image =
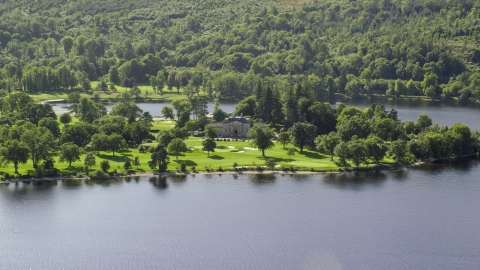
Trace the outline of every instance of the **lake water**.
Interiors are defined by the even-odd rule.
[[[332,175],[291,176],[203,175],[161,178],[157,177],[94,183],[60,182],[56,185],[12,184],[0,187],[0,232],[1,246],[0,269],[259,269],[480,269],[480,162],[470,161],[457,164],[434,164],[416,168],[376,173]]]
[[[451,126],[456,123],[465,123],[473,129],[480,130],[480,121],[477,120],[480,113],[480,106],[472,104],[458,105],[439,102],[419,101],[383,101],[376,102],[385,105],[387,111],[394,107],[398,112],[398,116],[402,121],[409,120],[416,120],[419,114],[427,114],[432,118],[433,122],[443,126]],[[147,111],[154,116],[161,116],[161,109],[165,106],[171,106],[170,102],[163,102],[159,103],[136,103],[143,111]],[[220,104],[221,109],[229,113],[234,112],[237,102],[228,102],[222,101]],[[355,106],[363,109],[369,107],[372,101],[349,101],[346,106]],[[54,110],[60,112],[67,112],[68,103],[51,104]],[[214,104],[210,101],[208,104],[208,111],[212,113]],[[113,106],[113,104],[106,104],[108,112]]]

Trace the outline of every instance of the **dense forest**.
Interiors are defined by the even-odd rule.
[[[241,99],[255,94],[255,88],[260,83],[271,88],[274,95],[287,95],[294,90],[295,84],[300,84],[319,101],[342,96],[356,99],[383,96],[394,98],[416,96],[447,100],[457,99],[464,101],[480,99],[478,64],[480,63],[480,2],[472,0],[420,0],[310,1],[262,0],[226,1],[204,0],[195,1],[111,0],[50,0],[33,3],[23,0],[3,0],[0,9],[0,87],[3,96],[13,91],[23,91],[28,93],[91,90],[90,81],[100,81],[98,90],[114,90],[116,85],[131,87],[135,84],[149,84],[158,92],[183,88],[187,93],[194,94],[203,90],[203,94],[223,99]]]

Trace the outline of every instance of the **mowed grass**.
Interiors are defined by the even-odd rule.
[[[171,92],[166,85],[163,89],[162,94],[154,92],[152,86],[145,84],[139,84],[138,86],[141,91],[139,98],[146,99],[159,99],[167,101],[172,101],[186,98],[185,92],[182,86],[179,91],[174,87]],[[63,99],[68,100],[68,94],[73,91],[66,91],[62,91],[47,93],[39,93],[29,94],[35,102],[39,102],[47,100]],[[99,98],[104,100],[113,99],[121,99],[123,93],[131,91],[129,90],[131,89],[123,87],[119,85],[116,85],[116,92],[110,91],[111,90],[97,92],[100,94]],[[95,89],[99,83],[98,81],[92,81],[91,86],[92,90],[87,93],[83,92],[81,94],[82,97],[92,98]],[[204,96],[205,94],[200,87],[199,94],[200,96]]]
[[[335,162],[330,161],[330,157],[326,156],[314,151],[305,150],[301,153],[297,150],[295,154],[291,157],[287,155],[288,148],[293,146],[288,144],[284,150],[282,145],[276,142],[273,148],[265,150],[265,157],[261,156],[261,151],[253,148],[248,141],[216,141],[217,145],[215,152],[211,152],[209,157],[202,149],[202,139],[198,137],[191,137],[186,143],[190,151],[178,157],[178,161],[175,156],[170,156],[171,162],[177,165],[184,161],[187,166],[195,166],[197,170],[216,169],[232,169],[235,161],[239,167],[249,167],[264,166],[266,159],[274,159],[278,165],[288,167],[292,166],[299,170],[308,170],[312,169],[319,170],[335,170],[339,168]],[[170,164],[169,168],[173,167]]]
[[[170,129],[174,127],[175,125],[175,121],[163,120],[159,121],[155,121],[153,122],[151,127],[150,130],[155,133],[158,133],[158,131],[161,131]]]
[[[266,159],[274,159],[277,164],[277,170],[280,166],[300,170],[314,170],[319,171],[336,170],[340,170],[336,157],[332,162],[329,156],[325,155],[316,151],[305,149],[301,153],[297,147],[294,155],[290,156],[287,153],[289,148],[295,147],[289,143],[284,147],[279,143],[275,143],[273,148],[265,150],[265,157],[247,141],[216,141],[217,147],[214,152],[210,152],[210,154],[202,150],[202,143],[203,139],[200,137],[191,137],[184,141],[189,149],[186,153],[182,153],[177,157],[170,152],[170,163],[167,170],[174,171],[179,170],[181,162],[185,164],[190,172],[194,166],[196,171],[216,170],[221,169],[226,170],[233,169],[235,162],[238,167],[255,168],[258,166],[264,166]],[[96,165],[90,168],[90,171],[100,168],[100,164],[102,160],[107,160],[110,164],[110,172],[115,170],[119,173],[125,173],[124,164],[128,161],[132,162],[138,155],[141,165],[138,167],[132,166],[131,172],[152,172],[152,169],[148,167],[148,162],[151,158],[151,153],[147,152],[140,153],[137,146],[121,152],[116,152],[115,156],[110,152],[99,151],[101,152],[92,151],[96,158]],[[59,156],[53,157],[55,163],[55,167],[60,170],[61,174],[68,175],[74,172],[79,173],[85,173],[84,159],[85,155],[84,153],[80,160],[72,163],[70,168],[67,163],[59,163]],[[155,121],[151,129],[154,136],[160,130],[164,130],[172,128],[176,122],[172,121]],[[28,174],[33,175],[34,172],[31,159],[25,164],[19,164],[19,172],[22,176]],[[13,175],[14,171],[13,164],[8,164],[0,169],[0,175],[7,173]],[[155,141],[144,145],[148,147],[157,145]],[[393,160],[386,158],[382,162],[389,163],[393,163]],[[74,123],[79,120],[74,118]],[[353,163],[348,166],[352,167]]]
[[[287,154],[287,149],[283,149],[282,145],[276,143],[274,148],[269,149],[265,151],[266,156],[262,158],[260,150],[254,150],[248,142],[239,142],[233,141],[221,142],[217,142],[217,149],[208,156],[202,149],[202,138],[198,137],[190,137],[186,142],[189,151],[181,154],[177,158],[171,154],[168,169],[172,171],[178,170],[182,162],[186,164],[189,171],[193,166],[199,171],[225,169],[232,169],[235,161],[239,167],[249,167],[264,166],[266,158],[272,158],[276,160],[278,165],[290,167],[291,166],[298,170],[309,170],[312,168],[316,170],[336,170],[340,168],[328,157],[314,151],[304,150],[302,154],[297,151],[295,155],[290,158]],[[141,165],[137,168],[132,166],[132,171],[139,172],[149,172],[153,171],[148,167],[148,162],[152,154],[148,152],[139,153],[136,146],[125,151],[113,154],[109,152],[100,151],[99,153],[93,152],[96,158],[96,165],[89,170],[99,169],[101,160],[107,160],[110,164],[110,171],[124,172],[123,164],[127,161],[133,161],[138,155]],[[59,169],[62,174],[69,174],[75,172],[79,173],[84,171],[84,160],[85,154],[83,154],[80,161],[73,162],[70,168],[67,163],[60,163],[58,155],[54,157],[55,167]],[[19,173],[23,175],[29,173],[33,176],[33,167],[30,159],[27,164],[19,164]],[[9,164],[0,169],[0,176],[8,172],[11,176],[14,173],[13,164]],[[152,146],[157,143],[152,143],[145,146]],[[290,144],[286,147],[293,147]]]

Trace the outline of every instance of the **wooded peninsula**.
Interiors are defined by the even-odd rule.
[[[34,3],[24,0],[5,0],[0,7],[0,155],[5,166],[0,172],[6,178],[16,175],[39,176],[93,174],[98,178],[138,171],[178,171],[259,169],[298,170],[337,170],[341,168],[375,168],[424,160],[476,154],[479,149],[479,133],[462,124],[446,127],[435,126],[427,115],[420,115],[416,122],[399,120],[396,111],[375,103],[375,99],[426,99],[447,102],[476,102],[480,100],[480,28],[480,10],[476,1],[392,0],[332,1],[328,0],[298,1],[220,1],[208,0],[194,1],[112,0],[98,1],[48,0]],[[218,100],[239,101],[233,115],[243,115],[254,123],[246,138],[217,138],[218,131],[207,126],[212,120],[220,122],[230,115],[218,106]],[[135,102],[152,99],[173,101],[171,106],[161,110],[162,121],[139,109]],[[70,103],[69,113],[56,115],[49,103],[38,103],[50,99],[65,99]],[[365,110],[334,103],[348,99],[369,99],[374,104]],[[213,114],[208,116],[206,104],[212,100],[216,102]],[[101,101],[116,101],[109,114]],[[191,136],[189,131],[201,131],[199,137]]]

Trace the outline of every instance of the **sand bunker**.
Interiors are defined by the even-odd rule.
[[[226,146],[230,149],[235,149],[235,147],[233,146]]]
[[[258,148],[244,147],[243,148],[243,149],[250,150],[258,150]]]

